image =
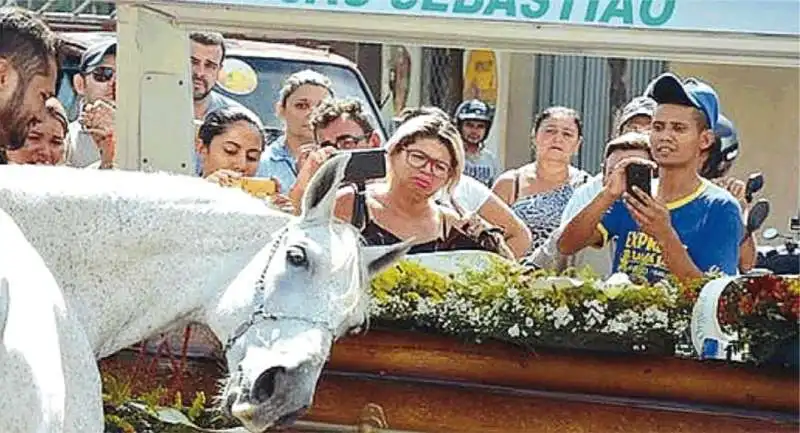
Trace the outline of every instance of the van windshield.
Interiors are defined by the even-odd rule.
[[[245,63],[254,70],[257,77],[257,83],[254,89],[248,93],[241,92],[234,94],[217,85],[215,90],[241,103],[258,114],[265,126],[282,130],[283,126],[275,111],[275,107],[284,80],[291,74],[306,69],[311,69],[329,77],[332,82],[336,97],[360,99],[370,114],[372,123],[379,122],[380,117],[374,102],[370,97],[364,83],[354,71],[348,68],[336,65],[305,61],[237,56],[231,55],[227,59],[236,59]],[[72,86],[72,76],[77,72],[77,59],[69,59],[63,65],[58,87],[58,97],[68,111],[70,119],[77,118],[79,107],[78,99]],[[374,124],[375,129],[382,135],[384,131],[381,125]]]
[[[252,67],[257,76],[257,86],[246,94],[235,94],[227,91],[220,85],[215,86],[217,91],[241,103],[258,114],[265,126],[282,130],[283,126],[275,111],[275,105],[279,98],[279,93],[285,79],[293,73],[306,69],[310,69],[325,75],[332,81],[334,93],[337,98],[353,98],[361,100],[365,107],[371,115],[373,123],[379,118],[374,103],[368,95],[367,90],[358,76],[353,70],[337,65],[305,61],[235,56],[231,55],[227,59],[238,59]],[[381,125],[373,125],[378,131],[382,131]]]

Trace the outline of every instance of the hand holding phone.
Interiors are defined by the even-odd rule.
[[[279,190],[279,185],[273,178],[263,178],[243,177],[239,179],[239,186],[246,192],[256,197],[261,198],[273,196],[277,194]]]
[[[336,152],[336,148],[321,148],[312,143],[301,145],[297,161],[298,175],[298,179],[303,179],[304,182],[308,182],[311,178],[326,161]]]
[[[625,167],[626,187],[627,192],[634,197],[637,197],[633,190],[634,185],[636,187],[649,196],[652,196],[652,184],[653,170],[651,166],[639,163],[630,163]]]
[[[384,178],[386,175],[386,153],[384,149],[380,148],[374,148],[370,149],[365,149],[346,151],[350,153],[351,157],[345,170],[345,177],[344,182],[348,184],[362,183],[370,180]]]

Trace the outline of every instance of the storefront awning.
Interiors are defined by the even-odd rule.
[[[795,0],[409,0],[122,0],[119,3],[139,3],[166,14],[184,27],[193,29],[212,28],[262,36],[369,42],[395,44],[399,43],[447,47],[482,48],[522,52],[628,57],[695,62],[800,67],[800,1]]]

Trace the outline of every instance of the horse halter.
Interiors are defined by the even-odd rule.
[[[266,311],[266,297],[263,296],[267,269],[271,263],[281,244],[285,239],[289,228],[285,227],[277,236],[277,239],[274,241],[268,254],[266,263],[260,277],[256,282],[256,284],[261,296],[261,301],[246,321],[237,326],[227,340],[223,347],[223,352],[226,353],[236,342],[240,338],[253,326],[258,323],[264,321],[278,321],[282,320],[299,322],[304,323],[316,328],[322,328],[330,332],[334,339],[336,338],[336,327],[332,326],[328,321],[314,320],[307,317],[299,316],[295,315],[273,314]]]

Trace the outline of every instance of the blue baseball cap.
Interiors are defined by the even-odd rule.
[[[673,104],[689,106],[697,108],[705,115],[709,129],[715,130],[719,116],[719,99],[715,90],[709,85],[693,77],[682,81],[675,75],[671,73],[665,73],[651,81],[644,94],[660,104]]]

